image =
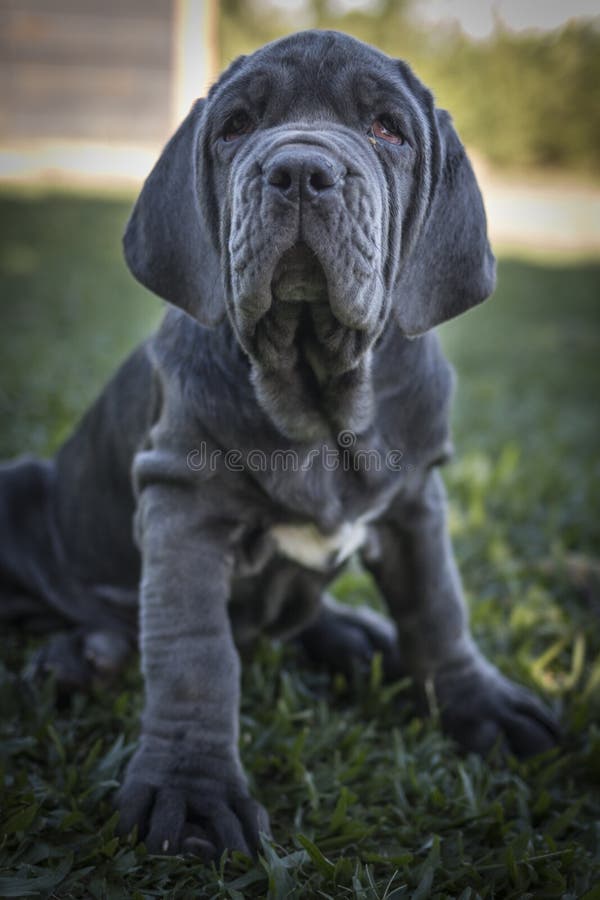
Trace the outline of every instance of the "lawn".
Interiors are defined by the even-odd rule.
[[[134,665],[120,686],[56,706],[52,683],[34,685],[23,675],[34,644],[15,634],[3,634],[0,669],[0,897],[75,898],[314,898],[565,898],[600,899],[600,513],[598,452],[600,377],[600,263],[502,257],[496,298],[441,330],[447,352],[460,374],[454,416],[456,459],[444,470],[451,500],[450,521],[476,635],[482,647],[505,672],[543,692],[561,718],[566,733],[561,751],[524,764],[461,756],[433,723],[416,717],[405,684],[381,686],[377,665],[366,683],[351,684],[310,671],[292,648],[264,643],[243,670],[242,753],[253,789],[272,814],[273,837],[256,865],[238,855],[210,869],[193,859],[148,856],[143,846],[116,839],[110,796],[135,739],[142,689]],[[130,278],[120,257],[120,235],[132,198],[28,192],[0,194],[0,455],[53,452],[120,359],[157,323],[162,306]],[[339,598],[378,602],[369,579],[352,565],[335,587]]]

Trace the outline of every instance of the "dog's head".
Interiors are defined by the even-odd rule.
[[[182,308],[204,325],[213,326],[227,313],[240,342],[251,360],[258,397],[279,426],[291,436],[315,437],[326,420],[359,430],[369,424],[372,404],[367,390],[370,351],[392,314],[404,335],[416,336],[486,298],[494,287],[494,260],[487,241],[484,209],[474,175],[447,113],[435,109],[431,95],[405,64],[340,33],[310,31],[287,37],[233,63],[204,99],[197,102],[166,148],[146,182],[127,227],[124,244],[127,263],[136,277],[157,294]]]

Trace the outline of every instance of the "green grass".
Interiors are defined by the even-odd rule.
[[[73,698],[67,707],[56,706],[52,684],[33,685],[22,674],[34,645],[15,634],[3,635],[0,676],[0,897],[75,898],[405,898],[600,898],[600,598],[597,398],[600,394],[600,266],[591,262],[502,259],[496,299],[441,329],[447,352],[461,374],[454,418],[457,457],[445,472],[451,500],[451,525],[478,640],[489,656],[507,672],[543,692],[562,718],[566,731],[563,749],[540,760],[506,766],[459,754],[432,723],[416,718],[403,684],[381,688],[376,666],[368,684],[350,685],[307,670],[292,649],[263,644],[244,668],[242,751],[253,789],[271,813],[274,843],[265,845],[258,864],[236,856],[211,869],[192,859],[149,857],[143,847],[116,839],[110,797],[134,742],[141,700],[140,683],[134,665],[118,688]],[[0,198],[0,453],[52,452],[116,364],[157,321],[161,306],[130,279],[120,258],[120,237],[130,199],[6,192]],[[374,597],[371,583],[352,569],[337,584],[338,595],[352,602]]]

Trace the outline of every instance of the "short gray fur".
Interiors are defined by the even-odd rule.
[[[186,848],[212,857],[227,847],[254,852],[269,818],[250,796],[238,751],[239,647],[261,633],[300,638],[310,656],[344,670],[382,650],[387,674],[410,673],[422,694],[435,695],[444,727],[465,747],[485,752],[499,741],[520,755],[546,750],[557,741],[557,724],[540,702],[489,665],[473,643],[446,528],[444,490],[436,467],[448,457],[452,374],[431,328],[485,299],[494,289],[495,269],[478,185],[451,122],[406,65],[340,33],[309,31],[283,39],[233,63],[182,123],[144,185],[123,241],[128,265],[142,283],[172,304],[156,334],[130,356],[52,462],[22,459],[0,468],[0,619],[61,632],[40,654],[40,667],[53,668],[67,687],[118,670],[135,645],[138,632],[146,694],[140,741],[118,796],[123,832],[137,825],[150,850],[173,853]],[[377,580],[393,620],[338,606],[324,593],[339,564],[317,571],[278,552],[273,526],[306,525],[326,539],[357,519],[366,522],[362,558]],[[406,140],[394,145],[368,131],[374,120],[392,114]],[[268,459],[287,453],[311,465],[256,467],[256,450]],[[250,118],[240,134],[225,141],[232,117],[243,110]],[[401,465],[367,466],[365,452]],[[344,465],[325,464],[320,453],[325,445]],[[196,465],[200,452],[214,464]]]

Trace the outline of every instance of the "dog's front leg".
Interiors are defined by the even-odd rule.
[[[446,505],[444,488],[439,473],[435,470],[430,472],[417,496],[409,501],[400,497],[378,526],[380,550],[376,558],[366,561],[374,573],[397,625],[400,657],[405,668],[414,677],[423,697],[427,696],[431,705],[437,703],[444,728],[466,749],[487,752],[498,740],[516,754],[524,756],[546,750],[557,742],[558,728],[552,716],[530,692],[506,678],[482,656],[470,635],[467,612],[445,522]]]
[[[261,831],[269,831],[266,813],[249,795],[238,751],[238,726],[240,663],[231,632],[227,607],[232,566],[225,524],[203,518],[202,501],[195,490],[182,487],[150,486],[141,493],[137,522],[143,561],[141,593],[140,644],[146,695],[139,746],[129,765],[117,801],[121,812],[120,829],[125,834],[135,825],[150,851],[174,853],[190,848],[208,856],[218,855],[225,849],[255,852]]]

